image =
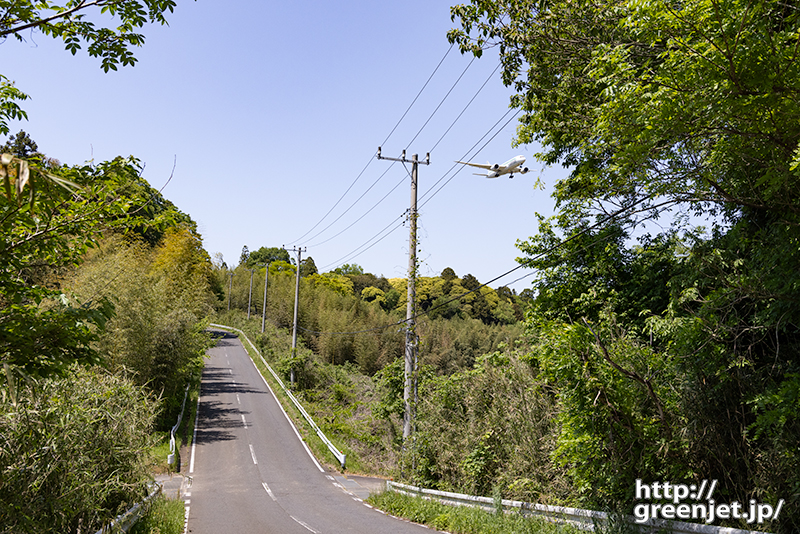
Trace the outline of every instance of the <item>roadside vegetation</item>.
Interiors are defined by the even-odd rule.
[[[799,10],[785,2],[690,0],[678,4],[653,0],[592,3],[474,0],[451,8],[457,27],[448,36],[467,54],[498,46],[504,81],[515,89],[511,104],[523,112],[514,143],[540,143],[543,163],[566,165],[571,173],[554,187],[557,215],[539,218],[538,229],[520,229],[520,263],[536,272],[531,289],[521,292],[483,287],[475,277],[446,268],[439,276],[418,278],[420,369],[414,438],[401,442],[405,280],[374,275],[353,264],[320,274],[310,257],[297,266],[281,248],[244,249],[234,270],[205,252],[193,221],[140,178],[140,163],[132,158],[69,167],[45,156],[23,131],[2,146],[0,215],[0,532],[90,532],[143,496],[151,475],[146,453],[175,421],[187,382],[197,380],[209,339],[208,318],[243,329],[286,382],[294,369],[297,394],[324,431],[347,452],[352,469],[439,489],[631,513],[636,480],[691,484],[715,479],[717,503],[784,503],[779,520],[757,528],[794,533],[800,524],[800,168]],[[125,44],[139,41],[130,31],[115,40],[76,19],[42,28],[48,34],[107,45],[103,69],[132,62]],[[376,504],[453,532],[462,531],[461,512],[384,495]],[[0,133],[8,134],[7,120],[24,117],[24,94],[0,74]],[[0,36],[12,35],[51,3],[5,2],[16,23],[0,20]],[[301,271],[299,350],[290,352],[295,270]],[[149,20],[162,22],[173,2],[155,2]],[[139,2],[126,0],[120,13],[141,13]],[[146,20],[138,15],[119,28],[139,28]],[[731,519],[727,526],[753,528]]]
[[[583,531],[571,526],[557,524],[534,518],[524,517],[518,514],[489,513],[481,509],[466,507],[449,506],[436,502],[389,491],[378,495],[371,496],[367,502],[389,514],[442,531],[454,534],[576,534]]]
[[[206,320],[222,293],[191,219],[141,179],[138,161],[124,158],[93,165],[69,167],[43,157],[34,141],[21,132],[3,147],[3,171],[9,187],[0,198],[2,228],[0,288],[0,350],[2,361],[0,432],[0,532],[81,532],[95,531],[144,497],[154,469],[163,469],[163,459],[154,465],[151,451],[175,423],[188,382],[199,383],[203,354],[212,341],[205,331]]]

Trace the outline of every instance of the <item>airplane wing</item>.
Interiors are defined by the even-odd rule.
[[[490,163],[484,164],[474,163],[470,162],[456,161],[456,163],[458,163],[480,168],[487,170],[488,170],[492,169],[493,165],[489,164]]]

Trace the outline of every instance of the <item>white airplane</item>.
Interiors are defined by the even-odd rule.
[[[487,173],[472,173],[479,176],[483,176],[487,178],[496,178],[505,174],[509,174],[509,178],[513,178],[514,173],[524,174],[530,171],[528,168],[522,166],[526,160],[525,156],[519,155],[509,160],[502,164],[489,164],[491,163],[481,164],[468,162],[456,161],[458,163],[473,166],[487,170]]]

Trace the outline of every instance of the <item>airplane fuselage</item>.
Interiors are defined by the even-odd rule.
[[[514,173],[524,174],[530,171],[528,168],[523,166],[526,160],[525,156],[519,155],[509,160],[502,164],[483,164],[468,162],[457,161],[457,163],[485,169],[487,173],[473,173],[479,176],[483,176],[487,178],[495,178],[507,174],[512,178]]]

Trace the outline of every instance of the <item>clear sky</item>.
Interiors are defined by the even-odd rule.
[[[174,175],[162,193],[197,222],[209,254],[221,253],[230,267],[237,264],[242,247],[304,246],[322,273],[345,263],[358,263],[368,272],[389,277],[406,277],[409,230],[402,218],[409,206],[410,167],[374,159],[380,144],[386,157],[431,153],[431,165],[419,167],[419,274],[430,277],[451,266],[459,276],[471,273],[484,283],[517,266],[515,241],[536,233],[535,212],[552,213],[552,186],[565,170],[544,167],[533,159],[538,146],[511,147],[517,122],[507,114],[510,90],[501,84],[496,52],[474,61],[447,43],[446,34],[452,26],[449,0],[294,2],[180,0],[168,27],[146,26],[146,45],[134,51],[139,63],[107,74],[84,52],[72,57],[61,42],[29,32],[23,44],[10,39],[0,44],[0,71],[32,98],[22,104],[30,120],[10,124],[12,133],[25,129],[44,153],[69,165],[133,155],[145,163],[144,177],[158,190]],[[471,174],[480,170],[454,165],[454,160],[500,163],[518,154],[526,156],[531,173],[490,180]],[[519,291],[530,286],[530,278],[511,284],[529,271],[521,270],[489,285],[509,285]],[[442,64],[405,117],[400,120],[441,60]],[[539,178],[545,189],[533,187]]]

